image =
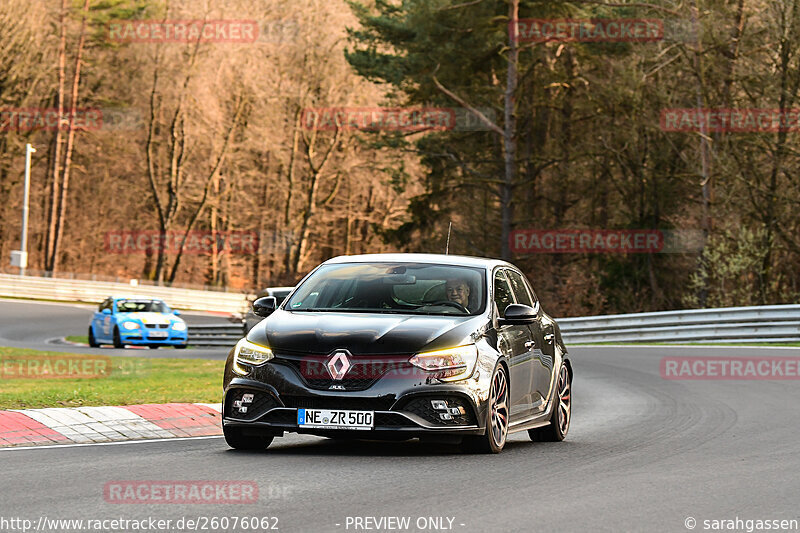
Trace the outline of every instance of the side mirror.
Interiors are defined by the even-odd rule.
[[[173,310],[173,315],[178,316],[182,315],[181,314],[179,310]]]
[[[267,317],[275,311],[277,307],[277,299],[273,296],[268,296],[257,299],[253,304],[253,311],[255,315],[262,317]]]
[[[111,314],[111,310],[109,308],[105,308],[100,312],[105,315],[109,315]]]
[[[521,304],[511,304],[506,309],[503,317],[499,319],[499,325],[517,325],[533,323],[537,318],[537,310],[529,306]]]

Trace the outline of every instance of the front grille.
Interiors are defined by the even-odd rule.
[[[339,386],[348,391],[363,391],[369,388],[390,370],[401,368],[412,368],[405,356],[398,357],[351,356],[349,360],[351,365],[342,380],[333,380],[326,365],[330,356],[309,356],[305,357],[282,354],[276,354],[275,362],[291,367],[309,388],[317,390],[329,390],[333,386]]]
[[[145,327],[151,329],[167,329],[169,326],[169,324],[145,324]]]
[[[297,408],[318,409],[369,410],[367,411],[384,410],[389,410],[394,402],[394,398],[353,398],[331,397],[311,397],[289,396],[282,395],[281,399],[287,407]]]
[[[275,410],[264,417],[263,421],[276,425],[282,425],[297,426],[297,411],[279,410]]]
[[[415,427],[415,424],[401,415],[388,413],[376,413],[374,423],[375,427]]]
[[[279,406],[278,402],[271,394],[261,391],[249,389],[236,389],[229,392],[226,399],[225,412],[225,417],[235,418],[245,420],[254,420],[271,409]],[[241,405],[248,407],[246,413],[241,413],[238,408],[234,407],[234,401],[241,401],[244,394],[253,394],[253,402]]]
[[[399,409],[416,415],[430,423],[439,426],[452,426],[475,425],[475,417],[470,403],[462,397],[454,396],[439,395],[437,396],[429,396],[414,398]],[[444,411],[436,411],[430,401],[435,399],[446,400],[449,407],[461,407],[465,410],[465,415],[452,415],[452,420],[443,420],[439,415]]]

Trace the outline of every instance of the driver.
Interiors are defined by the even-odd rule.
[[[468,309],[469,303],[470,288],[466,280],[459,278],[451,279],[446,281],[446,294],[449,301],[457,303]]]

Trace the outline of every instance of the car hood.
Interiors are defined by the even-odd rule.
[[[145,324],[168,324],[172,322],[173,318],[172,316],[153,312],[123,312],[117,314],[119,320],[135,320],[140,321]]]
[[[485,318],[481,316],[473,317],[382,314],[292,312],[277,310],[269,317],[258,324],[247,337],[250,341],[267,345],[275,352],[318,354],[328,354],[337,349],[346,349],[355,355],[413,354],[424,349],[439,349],[463,344],[475,330],[479,329]]]

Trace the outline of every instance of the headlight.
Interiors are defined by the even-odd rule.
[[[184,322],[174,322],[172,325],[172,329],[175,331],[184,331],[188,328]]]
[[[436,378],[447,381],[454,381],[467,378],[473,373],[478,355],[478,351],[476,345],[468,345],[455,348],[421,353],[412,357],[409,361],[412,365],[434,374]]]
[[[275,356],[270,348],[252,343],[243,338],[236,344],[234,355],[235,363],[244,363],[249,365],[258,366],[263,365]]]
[[[126,321],[122,323],[122,327],[125,329],[129,329],[130,330],[135,329],[139,329],[140,328],[140,324],[136,322],[130,321]]]

